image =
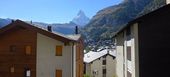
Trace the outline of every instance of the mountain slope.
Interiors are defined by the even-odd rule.
[[[112,35],[118,30],[130,21],[143,14],[144,12],[146,15],[147,10],[146,12],[145,9],[150,9],[151,7],[155,7],[156,8],[164,4],[163,2],[162,4],[162,0],[124,0],[123,2],[117,5],[108,7],[108,8],[103,9],[98,12],[85,27],[85,28],[82,29],[82,33],[86,36],[85,42],[89,45],[92,43],[96,44],[100,43],[100,45],[102,45],[102,41],[106,40],[111,39]],[[152,11],[150,10],[147,12]]]
[[[140,16],[146,14],[150,12],[163,6],[167,3],[166,2],[165,0],[154,0],[151,2],[146,6],[145,7],[145,8],[141,11],[142,12],[137,15]]]
[[[0,18],[0,28],[10,23],[11,23],[12,20],[10,19],[4,19]]]

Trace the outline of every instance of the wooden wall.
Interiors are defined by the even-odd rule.
[[[36,77],[36,36],[37,38],[36,32],[33,32],[21,27],[16,27],[10,30],[9,30],[2,34],[0,34],[0,77],[24,77],[25,73],[24,72],[25,68],[29,68],[31,71],[31,77]],[[25,46],[26,46],[29,45],[31,46],[31,53],[30,55],[26,55],[25,50]],[[15,45],[16,47],[16,51],[12,52],[10,51],[10,47],[11,45]],[[14,72],[12,73],[11,74],[10,67],[14,66]]]
[[[76,77],[83,77],[83,67],[84,69],[83,62],[84,53],[83,50],[84,50],[83,47],[83,41],[82,40],[80,41],[79,42],[76,47],[76,51],[77,49],[76,54]]]

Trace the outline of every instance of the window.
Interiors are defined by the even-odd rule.
[[[105,65],[106,65],[106,57],[108,55],[105,55],[104,57],[103,55],[102,64]]]
[[[103,77],[106,77],[106,69],[103,69]]]
[[[128,70],[127,73],[127,77],[132,77],[132,75]]]
[[[103,69],[103,74],[106,74],[106,69]]]
[[[25,77],[31,77],[31,70],[29,68],[25,68]]]
[[[15,52],[16,50],[16,45],[11,45],[10,48],[10,52]]]
[[[127,59],[131,61],[131,47],[129,46],[127,46]]]
[[[10,66],[10,72],[13,73],[15,72],[15,69],[13,65],[11,68]]]
[[[93,75],[97,75],[98,74],[98,70],[93,70]]]
[[[105,58],[102,62],[103,65],[106,65],[106,60]]]
[[[26,55],[30,55],[31,53],[31,49],[32,51],[31,46],[26,46],[25,49]]]
[[[56,56],[62,56],[62,46],[56,46]]]
[[[62,70],[56,70],[56,77],[62,77]]]

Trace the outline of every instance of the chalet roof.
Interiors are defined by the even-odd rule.
[[[169,14],[170,12],[170,4],[166,4],[168,5],[165,5],[149,13],[139,17],[129,22],[128,23],[128,24],[121,28],[119,28],[121,29],[117,31],[113,36],[114,37],[124,30],[128,27],[137,22],[141,22],[146,20],[145,19],[152,17],[150,16],[155,16],[155,17],[161,14],[162,13],[163,13]],[[165,15],[166,14],[164,14],[164,15]]]
[[[102,57],[103,56],[107,55],[107,54],[112,56],[115,57],[116,55],[116,54],[115,50],[108,49],[104,49],[104,50],[98,52],[90,51],[84,55],[84,62],[86,63],[90,63],[96,60],[97,59]]]
[[[63,42],[67,42],[72,41],[73,42],[77,42],[81,36],[80,35],[76,35],[76,33],[73,37],[73,35],[66,35],[53,31],[51,32],[49,31],[45,28],[43,28],[34,24],[33,24],[19,20],[15,20],[17,21],[14,21],[6,26],[0,29],[0,34],[2,34],[7,31],[13,29],[14,27],[18,27],[18,26],[29,29],[30,30],[35,31],[42,34],[52,38]]]

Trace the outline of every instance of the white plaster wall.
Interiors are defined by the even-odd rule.
[[[169,4],[170,2],[170,0],[166,0],[166,3]]]
[[[124,52],[124,58],[123,56],[124,60],[124,69],[123,74],[124,72],[124,77],[127,77],[127,72],[129,68],[128,66],[129,66],[127,58],[127,46],[131,46],[131,40],[127,41],[127,36],[126,38],[127,34],[126,36],[126,30],[122,31],[124,32],[124,49],[123,54]],[[131,63],[131,62],[130,61],[130,63]]]
[[[116,68],[115,65],[115,61],[116,57],[114,60],[112,56],[108,55],[106,58],[106,62],[107,60],[106,65],[107,72],[106,75],[108,77],[115,77],[116,75],[115,76],[116,71],[115,73]]]
[[[93,77],[93,70],[97,70],[98,72],[96,76],[94,77],[102,77],[102,59],[99,60],[99,59],[96,60],[92,62],[94,63],[91,63],[91,77]]]
[[[86,73],[87,75],[91,75],[91,63],[87,63],[85,64],[86,66]]]
[[[138,52],[139,54],[139,49],[138,44],[139,46],[138,41],[138,23],[136,23],[132,26],[133,30],[132,35],[133,35],[132,44],[132,53],[133,51],[132,56],[132,67],[133,65],[132,70],[133,74],[132,77],[139,77],[139,57]]]
[[[55,75],[56,69],[61,69],[62,71],[62,76],[65,77],[71,77],[71,53],[72,47],[70,46],[64,46],[64,44],[61,42],[54,39],[48,37],[44,35],[38,33],[37,36],[37,58],[36,73],[36,77],[56,77]],[[63,52],[62,56],[55,56],[55,53],[56,45],[63,45],[64,47],[63,48]]]
[[[116,40],[116,76],[119,77],[124,77],[124,64],[123,66],[124,62],[124,55],[123,57],[124,51],[123,52],[124,48],[124,46],[123,48],[124,42],[123,33],[121,33],[117,35]]]

